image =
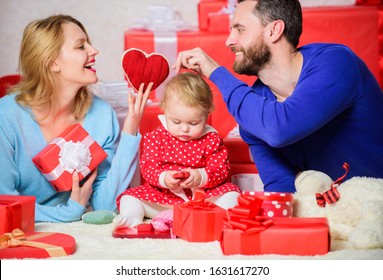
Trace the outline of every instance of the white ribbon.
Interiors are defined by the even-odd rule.
[[[236,0],[228,0],[228,4],[225,6],[219,11],[211,14],[226,14],[233,15],[234,12],[238,1]]]
[[[89,135],[82,141],[73,142],[73,140],[67,141],[63,138],[57,138],[53,140],[50,144],[58,145],[60,149],[59,158],[59,164],[49,173],[44,173],[44,175],[49,181],[53,181],[57,179],[66,171],[72,174],[75,170],[79,173],[84,177],[88,175],[91,171],[88,167],[92,159],[92,157],[89,148],[94,142],[93,138]]]
[[[234,11],[235,11],[236,6],[238,1],[236,0],[228,0],[228,4],[223,7],[222,8],[222,9],[217,12],[213,12],[208,14],[211,15],[228,15],[229,19],[229,23],[228,30],[230,30],[232,20]]]
[[[178,52],[177,43],[177,33],[174,31],[154,31],[154,48],[156,53],[159,53],[166,57],[169,63],[171,64],[175,62],[177,57]],[[169,75],[163,83],[157,87],[156,92],[156,99],[161,101],[165,87],[166,83],[176,74],[175,71],[169,71]]]

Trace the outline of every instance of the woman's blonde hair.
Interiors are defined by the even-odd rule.
[[[165,86],[164,95],[161,101],[161,108],[164,110],[166,106],[166,103],[171,94],[177,94],[177,96],[180,100],[183,103],[187,106],[194,107],[199,107],[206,111],[207,114],[211,113],[214,109],[213,97],[212,92],[209,86],[201,76],[197,74],[190,72],[185,72],[178,74],[170,79]]]
[[[14,92],[17,91],[21,92],[16,97],[17,102],[23,105],[33,107],[42,106],[52,110],[54,89],[57,82],[57,78],[50,68],[51,65],[59,55],[62,46],[64,42],[64,37],[62,25],[66,23],[73,23],[79,26],[86,35],[89,42],[88,35],[84,27],[79,21],[68,15],[55,15],[39,20],[35,20],[28,24],[25,29],[23,35],[20,48],[19,61],[19,70],[22,77],[21,82],[10,90]],[[89,108],[92,102],[92,96],[86,86],[80,88],[75,98],[75,103],[72,112],[76,119],[83,117]]]

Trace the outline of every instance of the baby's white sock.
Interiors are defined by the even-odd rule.
[[[136,226],[142,223],[144,218],[145,213],[144,212],[144,208],[142,202],[138,199],[132,196],[125,195],[121,197],[120,204],[120,214],[114,218],[113,222],[115,229],[121,228],[132,227]]]

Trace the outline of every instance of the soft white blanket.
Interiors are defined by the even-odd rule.
[[[85,260],[123,260],[127,259],[136,260],[194,260],[245,259],[249,260],[254,259],[260,259],[264,260],[275,259],[279,260],[290,259],[299,259],[318,260],[322,259],[335,260],[345,260],[368,259],[383,260],[383,250],[354,250],[349,248],[347,242],[334,241],[331,245],[331,250],[328,254],[320,256],[268,255],[256,255],[252,256],[236,255],[226,256],[222,253],[219,242],[195,243],[188,242],[181,239],[122,239],[112,237],[112,224],[98,225],[87,224],[80,221],[66,224],[42,223],[36,224],[35,231],[46,232],[59,232],[71,235],[76,239],[77,245],[77,251],[72,255],[58,259]]]

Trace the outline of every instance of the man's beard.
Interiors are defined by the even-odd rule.
[[[242,47],[239,51],[243,53],[242,61],[238,61],[234,62],[233,68],[236,73],[241,74],[253,76],[258,76],[260,70],[262,70],[266,64],[270,61],[271,57],[271,53],[269,48],[262,39],[259,43],[255,43],[246,50]],[[234,48],[233,51],[237,51]]]

